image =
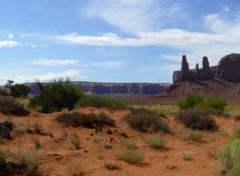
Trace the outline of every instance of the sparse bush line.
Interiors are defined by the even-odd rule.
[[[158,114],[154,111],[152,111],[144,109],[140,109],[138,110],[134,110],[134,111],[123,118],[132,128],[142,132],[169,132],[170,130],[169,126],[168,125],[159,114]]]
[[[98,114],[94,114],[92,113],[88,114],[76,112],[71,112],[69,113],[63,113],[59,115],[55,118],[57,122],[61,123],[67,126],[71,126],[75,127],[82,126],[93,128],[93,127],[106,125],[110,126],[114,126],[116,122],[107,115],[103,113]]]

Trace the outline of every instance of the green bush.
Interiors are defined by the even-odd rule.
[[[29,106],[31,108],[35,108],[39,107],[42,112],[46,113],[50,113],[56,111],[61,111],[63,107],[69,109],[67,110],[72,110],[74,107],[76,103],[83,95],[78,86],[74,85],[67,78],[65,81],[61,79],[57,81],[55,81],[55,80],[48,84],[47,88],[42,90],[41,94],[30,99]]]
[[[10,88],[12,97],[13,96],[14,97],[26,97],[30,91],[30,88],[27,86],[23,84],[16,84],[14,86],[13,84]]]
[[[181,109],[198,108],[202,108],[213,109],[217,110],[224,111],[224,110],[227,105],[226,101],[223,99],[216,97],[208,97],[207,99],[203,99],[205,98],[201,96],[196,94],[191,94],[189,95],[180,101],[178,103],[179,108]]]
[[[179,136],[184,140],[190,140],[196,142],[200,142],[204,136],[203,132],[202,132],[198,130],[186,129],[184,128],[179,131]]]
[[[67,126],[72,126],[74,127],[83,126],[92,128],[93,127],[106,125],[110,126],[114,126],[116,122],[107,115],[103,113],[98,114],[94,114],[92,113],[88,114],[76,112],[71,112],[69,113],[63,113],[59,115],[56,117],[56,121],[63,124]]]
[[[234,129],[234,138],[240,138],[240,126],[236,126]]]
[[[218,157],[221,161],[223,164],[223,168],[221,169],[221,173],[222,175],[231,176],[239,176],[240,170],[240,139],[234,139],[234,140],[230,142],[231,143],[225,145],[220,149],[218,153]]]
[[[124,102],[119,99],[111,97],[103,96],[86,96],[84,97],[78,101],[76,106],[84,107],[88,106],[97,107],[95,108],[100,108],[117,109],[125,109],[127,106]]]
[[[170,131],[170,127],[168,125],[159,114],[153,111],[148,110],[144,109],[136,109],[131,113],[124,117],[124,120],[134,129],[138,130],[142,132],[168,132]]]
[[[28,113],[28,112],[25,108],[23,104],[19,103],[16,99],[12,97],[4,96],[0,95],[0,112],[7,114],[20,115],[27,115]]]
[[[182,123],[187,128],[201,130],[213,131],[217,131],[219,127],[216,123],[215,120],[209,113],[210,112],[205,109],[202,109],[195,108],[191,109],[188,109],[180,111],[178,115],[177,114],[176,119]]]
[[[195,94],[189,94],[188,96],[183,99],[184,100],[179,101],[178,105],[180,109],[186,109],[196,107],[198,105],[203,103],[204,99],[202,96]]]
[[[143,153],[139,151],[133,150],[127,149],[129,150],[126,150],[120,153],[118,156],[119,159],[124,161],[130,164],[136,165],[137,164],[138,164],[143,161],[144,157]]]
[[[164,149],[166,144],[166,142],[159,136],[150,136],[146,141],[146,142],[151,148],[158,149]]]

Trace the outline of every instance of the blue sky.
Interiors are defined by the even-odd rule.
[[[190,0],[78,0],[0,0],[0,84],[5,84],[7,80],[13,80],[18,83],[39,81],[47,81],[64,77],[68,77],[73,81],[120,82],[172,82],[172,71],[180,69],[181,57],[184,53],[187,56],[190,67],[194,68],[197,61],[201,66],[202,57],[207,56],[211,65],[216,65],[221,57],[231,53],[240,53],[240,0],[214,0],[208,1]]]

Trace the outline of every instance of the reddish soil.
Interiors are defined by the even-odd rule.
[[[104,127],[102,132],[95,132],[95,129],[80,127],[76,128],[66,127],[54,121],[55,116],[60,113],[44,114],[32,111],[28,117],[20,117],[1,115],[0,121],[7,118],[16,124],[21,123],[26,125],[38,122],[42,124],[45,131],[50,132],[54,137],[46,135],[30,134],[26,132],[21,135],[17,135],[12,131],[13,140],[0,144],[0,148],[7,148],[11,150],[19,149],[25,151],[32,151],[36,150],[32,140],[39,137],[42,147],[39,162],[42,167],[43,175],[54,176],[66,176],[71,175],[68,169],[68,165],[72,163],[77,162],[81,165],[84,171],[86,176],[135,176],[146,175],[157,176],[161,175],[168,176],[218,176],[216,169],[220,163],[216,158],[216,153],[221,146],[229,141],[232,137],[233,129],[237,124],[233,119],[226,119],[222,117],[215,117],[217,123],[220,127],[220,130],[225,132],[209,133],[205,132],[203,142],[196,142],[186,141],[179,137],[179,130],[183,126],[175,121],[173,117],[170,116],[165,119],[170,125],[172,132],[169,134],[161,134],[162,138],[166,140],[168,146],[163,150],[158,150],[150,148],[145,142],[145,139],[154,134],[146,133],[141,133],[130,128],[126,122],[122,121],[122,117],[130,112],[126,110],[111,112],[104,109],[88,108],[76,109],[76,111],[89,113],[91,112],[95,113],[104,112],[110,115],[116,122],[116,127],[111,127],[113,134],[107,134],[109,127]],[[131,165],[118,159],[117,155],[127,147],[122,141],[125,139],[121,136],[121,133],[126,133],[128,137],[126,140],[136,142],[138,150],[144,152],[144,161],[138,165]],[[72,148],[70,139],[76,133],[80,137],[81,149],[77,150]],[[119,166],[120,170],[109,170],[104,167],[105,163],[114,163]],[[193,161],[188,161],[183,160],[183,153],[190,153],[193,157]],[[112,149],[108,149],[104,147],[105,143],[110,141],[110,139],[114,139],[112,143]],[[91,135],[100,137],[104,140],[100,142],[94,142]],[[68,137],[63,137],[64,129],[68,133]]]

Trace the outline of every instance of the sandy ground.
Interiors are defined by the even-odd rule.
[[[110,115],[116,122],[116,127],[111,127],[112,134],[108,134],[109,127],[103,127],[103,131],[97,132],[93,129],[81,127],[75,128],[69,127],[65,127],[53,120],[58,113],[48,114],[43,114],[32,111],[28,117],[18,117],[2,115],[0,120],[8,119],[12,121],[16,124],[21,124],[25,126],[30,126],[36,122],[41,123],[45,131],[51,133],[53,137],[47,135],[31,134],[25,131],[24,134],[18,135],[12,132],[13,140],[0,144],[0,148],[6,148],[11,150],[34,151],[36,150],[32,139],[40,139],[41,145],[39,163],[41,163],[43,175],[52,176],[66,176],[71,175],[68,168],[73,163],[79,163],[87,176],[147,176],[199,176],[217,176],[218,172],[216,170],[219,166],[220,162],[216,158],[216,154],[219,148],[230,140],[232,136],[234,126],[239,125],[234,120],[221,117],[216,117],[217,124],[220,126],[220,132],[210,133],[205,132],[203,142],[198,142],[186,141],[179,137],[179,130],[183,127],[175,121],[173,117],[169,116],[166,119],[170,126],[172,131],[170,134],[161,134],[162,138],[167,142],[166,149],[162,150],[151,149],[145,142],[147,138],[154,134],[148,133],[141,133],[130,128],[121,118],[129,112],[124,110],[112,112],[104,109],[88,108],[76,109],[76,111],[88,113],[91,112],[95,113],[104,112]],[[138,150],[144,153],[144,161],[138,165],[131,165],[118,159],[117,155],[126,148],[126,144],[123,143],[127,140],[136,142]],[[81,149],[77,150],[71,146],[71,138],[76,134],[80,139],[81,144]],[[117,170],[108,170],[104,165],[107,163],[114,163],[121,168]],[[182,160],[185,153],[192,155],[193,160],[189,161]],[[104,139],[98,143],[93,141],[93,135]],[[111,141],[112,148],[107,150],[104,146]],[[129,138],[124,138],[121,134],[125,132]]]

